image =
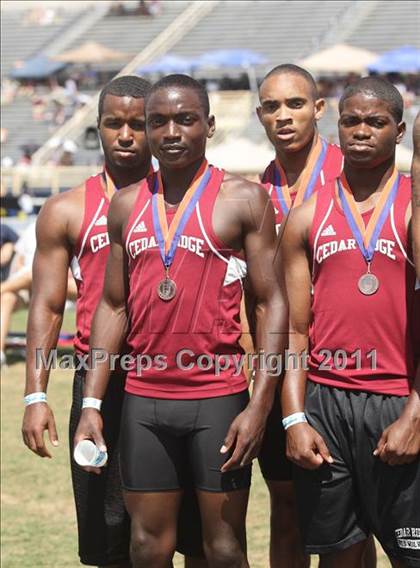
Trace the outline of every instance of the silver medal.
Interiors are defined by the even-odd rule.
[[[358,288],[361,293],[365,295],[372,295],[376,293],[379,287],[379,281],[377,277],[369,272],[361,276],[358,282]]]
[[[176,293],[176,285],[174,281],[168,277],[165,277],[159,284],[157,290],[158,295],[161,300],[166,301],[170,301],[175,297]]]

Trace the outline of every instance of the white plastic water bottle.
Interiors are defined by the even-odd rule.
[[[101,451],[99,449],[94,443],[93,441],[87,439],[79,442],[74,450],[74,461],[81,466],[102,467],[106,464],[108,456],[107,452]]]

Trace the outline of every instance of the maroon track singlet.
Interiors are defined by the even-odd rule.
[[[212,167],[210,180],[196,204],[182,232],[170,271],[170,276],[176,284],[176,296],[170,301],[163,301],[157,294],[158,285],[166,276],[154,229],[152,196],[155,180],[154,175],[141,182],[137,198],[125,232],[125,244],[129,262],[129,294],[128,307],[130,323],[128,341],[136,366],[128,373],[126,389],[129,393],[147,397],[170,399],[197,399],[217,397],[240,392],[247,388],[247,382],[242,368],[239,373],[232,362],[244,353],[238,342],[241,335],[240,306],[242,295],[242,280],[246,272],[245,262],[215,235],[212,223],[214,205],[224,178],[224,171]],[[211,360],[223,356],[221,365],[227,368],[216,373]],[[176,207],[166,210],[169,226],[175,212]]]
[[[405,222],[406,213],[411,197],[411,184],[409,178],[401,175],[397,195],[380,233],[370,270],[379,279],[379,290],[370,296],[362,294],[358,288],[358,280],[366,271],[366,263],[358,246],[343,212],[336,193],[336,181],[330,181],[318,195],[313,224],[310,235],[310,245],[313,261],[313,297],[312,308],[313,320],[310,332],[309,380],[329,386],[384,394],[406,396],[410,391],[410,384],[414,377],[416,339],[420,338],[419,290],[415,291],[415,268],[408,256],[408,233]],[[361,214],[366,226],[372,214],[371,210]]]
[[[339,176],[341,172],[343,163],[343,157],[339,147],[332,144],[328,144],[326,155],[318,176],[314,186],[314,191],[317,191],[325,185],[329,181]],[[276,165],[274,159],[267,167],[261,177],[261,183],[270,195],[275,212],[276,221],[276,232],[278,233],[284,217],[283,211],[278,199],[275,187],[275,175]],[[296,193],[292,193],[290,196],[293,204]]]
[[[71,265],[72,270],[77,286],[78,293],[76,307],[76,322],[77,330],[75,338],[75,351],[81,353],[89,353],[89,338],[92,319],[102,293],[107,258],[109,251],[109,238],[107,230],[107,218],[109,206],[109,201],[105,193],[102,182],[102,173],[89,178],[86,182],[85,189],[84,219],[74,253]]]

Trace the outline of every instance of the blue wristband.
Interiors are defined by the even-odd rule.
[[[296,412],[284,418],[282,421],[283,426],[285,430],[286,430],[293,425],[300,423],[306,423],[307,419],[304,412]]]
[[[29,406],[29,405],[37,403],[42,402],[46,403],[47,401],[46,393],[44,392],[35,392],[25,396],[24,399],[25,406]]]

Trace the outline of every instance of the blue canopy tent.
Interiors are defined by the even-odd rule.
[[[145,73],[186,73],[192,70],[195,66],[194,60],[188,58],[167,54],[147,65],[141,67],[136,70],[136,73],[140,74]]]
[[[264,64],[267,62],[266,58],[260,54],[246,49],[226,49],[224,50],[217,50],[206,52],[197,58],[196,62],[198,66],[206,67],[204,66],[237,67],[246,67]]]
[[[233,68],[242,67],[248,74],[251,89],[256,92],[257,90],[257,84],[254,67],[256,65],[261,65],[266,63],[267,59],[259,53],[244,49],[235,49],[231,50],[217,50],[206,52],[199,56],[194,58],[190,58],[167,54],[147,65],[141,66],[135,72],[139,74],[146,73],[189,73],[197,69],[229,67]]]
[[[10,72],[10,76],[15,79],[44,79],[56,73],[65,67],[66,63],[55,61],[43,55],[38,55],[23,62],[23,66],[16,67]]]
[[[403,46],[403,47],[383,53],[378,59],[368,66],[369,71],[373,72],[382,73],[396,72],[405,73],[415,73],[420,71],[420,49],[410,46]]]
[[[257,92],[258,89],[256,76],[254,67],[257,65],[262,65],[267,63],[267,59],[259,53],[245,49],[228,49],[224,50],[215,50],[207,52],[198,57],[196,61],[196,68],[217,67],[241,67],[245,69],[248,75],[250,87],[252,91]]]

